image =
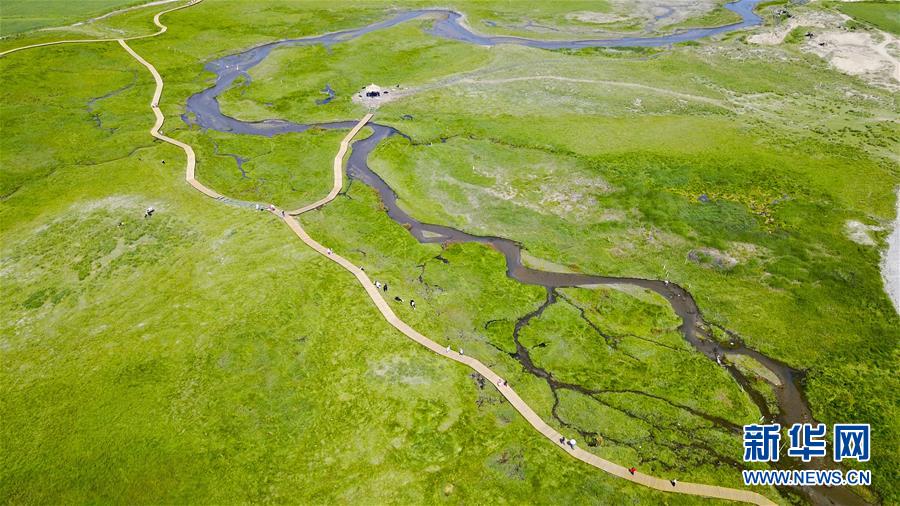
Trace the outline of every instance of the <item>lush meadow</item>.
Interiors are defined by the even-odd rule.
[[[43,55],[46,66],[38,70],[12,58],[2,59],[4,103],[19,102],[16,109],[3,107],[2,131],[16,133],[15,144],[33,147],[4,160],[4,171],[17,169],[0,207],[3,240],[2,355],[2,497],[12,502],[306,502],[574,502],[586,497],[626,497],[642,503],[661,500],[651,491],[619,481],[575,462],[541,438],[487,387],[482,389],[466,368],[436,358],[386,325],[350,276],[303,246],[282,224],[267,214],[224,206],[201,196],[183,182],[183,155],[175,148],[146,139],[152,119],[146,104],[153,87],[149,76],[122,51],[110,45],[52,48]],[[302,150],[305,158],[334,153],[332,134],[313,134],[283,148]],[[212,154],[212,138],[196,141],[203,169],[220,163],[222,172],[234,171],[233,160]],[[250,155],[269,146],[219,138],[220,148]],[[104,131],[85,109],[89,100],[131,84],[128,90],[95,103]],[[296,171],[292,175],[312,188],[323,189],[320,175]],[[65,129],[66,147],[46,142],[56,127]],[[141,217],[148,204],[158,209],[152,218]],[[673,497],[672,504],[696,503],[689,498]],[[176,134],[188,140],[199,133],[184,130]],[[294,159],[268,165],[298,167]],[[55,71],[81,79],[54,79]],[[31,129],[19,128],[25,116]]]
[[[83,0],[76,2],[70,2],[62,0],[7,0],[3,2],[0,25],[0,36],[5,37],[14,34],[37,29],[64,25],[82,21],[91,17],[101,15],[119,8],[127,7],[144,3],[139,0]]]
[[[504,502],[569,503],[622,495],[622,502],[683,504],[703,501],[636,488],[573,461],[540,437],[487,385],[411,343],[381,320],[351,276],[310,252],[272,217],[206,200],[183,182],[183,154],[149,138],[151,79],[117,44],[41,48],[39,68],[28,51],[0,59],[2,293],[1,496],[16,502]],[[581,272],[673,279],[693,292],[708,319],[739,333],[749,345],[806,372],[805,386],[814,412],[822,422],[872,422],[877,443],[871,467],[883,501],[895,500],[898,463],[897,365],[898,318],[882,290],[877,267],[900,176],[891,157],[899,142],[896,97],[830,70],[820,61],[787,48],[749,48],[738,38],[665,50],[540,51],[517,47],[484,48],[430,37],[426,21],[415,21],[331,47],[280,48],[221,100],[224,113],[249,121],[278,117],[301,122],[356,119],[366,112],[348,98],[370,81],[416,91],[379,109],[375,119],[409,134],[382,143],[370,161],[417,219],[515,239],[538,261]],[[311,234],[418,304],[396,311],[424,334],[476,356],[505,376],[546,420],[606,458],[663,476],[740,487],[740,439],[729,427],[758,419],[756,408],[726,372],[691,349],[677,333],[678,320],[661,299],[639,290],[561,289],[558,300],[518,333],[535,364],[558,379],[603,392],[594,396],[550,388],[512,357],[514,323],[545,302],[545,290],[509,280],[500,254],[476,245],[421,245],[385,215],[373,191],[354,181],[337,201],[303,219]],[[195,146],[199,179],[229,196],[292,207],[322,196],[329,189],[331,158],[343,133],[317,130],[268,138],[202,131],[181,121],[187,96],[213,84],[204,62],[266,42],[355,27],[390,15],[383,5],[366,2],[351,10],[329,3],[209,1],[166,15],[167,35],[131,43],[164,75],[165,132]],[[153,8],[134,11],[78,33],[151,33]],[[473,19],[518,19],[507,3],[454,3]],[[845,228],[851,219],[870,227],[871,246],[850,241]],[[530,14],[550,21],[579,6],[553,2]],[[47,39],[46,33],[0,41],[0,49]],[[330,104],[316,105],[326,84],[338,92]],[[758,390],[771,396],[770,385],[757,373]],[[140,217],[148,204],[159,210],[151,220]]]
[[[719,45],[692,44],[670,52],[597,50],[548,52],[515,47],[491,47],[488,64],[431,80],[404,66],[378,76],[419,92],[382,106],[376,118],[413,137],[389,139],[376,151],[371,164],[399,194],[404,207],[420,220],[451,225],[473,233],[505,236],[522,242],[533,256],[583,272],[674,279],[692,291],[709,320],[737,332],[748,344],[805,372],[805,385],[816,415],[826,422],[869,421],[882,441],[897,442],[895,356],[899,321],[883,290],[879,272],[880,252],[893,211],[898,176],[893,158],[900,132],[888,119],[897,109],[895,97],[830,70],[816,58],[785,48],[750,48],[735,37]],[[282,111],[286,119],[342,119],[363,111],[348,104],[316,106],[312,97],[291,101],[271,83],[241,90],[241,100],[226,102],[225,111],[259,120],[261,111],[244,103],[290,103]],[[312,48],[303,48],[294,56],[280,55],[250,71],[250,76],[285,76],[281,85],[302,79],[299,89],[315,89],[340,62],[325,54],[322,74],[291,72]],[[887,490],[898,457],[888,442],[874,466]],[[378,45],[378,33],[345,44],[339,56],[349,59]],[[453,62],[468,62],[485,49],[444,42],[457,52]],[[846,231],[852,221],[867,226],[870,244],[855,243]],[[385,36],[404,33],[411,46],[417,35],[401,26],[384,32]],[[433,52],[436,43],[420,33],[422,52]],[[566,367],[557,362],[553,373],[562,374]]]
[[[885,1],[876,2],[871,1],[867,2],[852,2],[833,4],[842,12],[856,19],[870,24],[880,29],[894,34],[895,35],[900,35],[900,6],[897,2]]]

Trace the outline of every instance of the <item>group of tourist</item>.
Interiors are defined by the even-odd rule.
[[[376,279],[373,283],[376,288],[382,290],[386,293],[388,290],[388,283],[382,283]],[[416,303],[413,299],[409,299],[409,304],[411,308],[416,309]],[[394,299],[397,302],[402,303],[405,301],[399,296],[395,296]]]

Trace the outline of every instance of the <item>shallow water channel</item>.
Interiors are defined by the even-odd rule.
[[[721,364],[747,393],[766,419],[786,425],[814,420],[800,386],[801,372],[745,346],[736,334],[720,328],[729,338],[727,343],[720,343],[713,339],[711,324],[705,321],[692,295],[678,284],[659,280],[544,271],[524,266],[521,258],[522,246],[507,238],[474,235],[442,225],[423,223],[406,213],[397,203],[397,195],[380,176],[370,169],[367,163],[370,154],[383,140],[395,135],[407,136],[392,127],[370,123],[374,133],[368,138],[354,142],[347,166],[348,176],[376,189],[390,217],[403,226],[421,243],[467,242],[485,244],[502,253],[506,260],[508,276],[523,283],[544,286],[547,290],[547,299],[540,308],[524,316],[517,322],[514,337],[518,349],[513,355],[528,372],[546,380],[554,394],[560,389],[570,389],[590,396],[598,393],[582,386],[561,382],[533,363],[527,349],[518,342],[518,332],[522,327],[561,297],[557,288],[597,285],[632,285],[653,291],[665,298],[682,321],[679,330],[688,343],[711,360],[718,362],[725,354],[750,356],[777,377],[781,386],[773,386],[779,410],[773,413],[762,394],[756,391],[741,371],[726,361]],[[248,70],[260,63],[276,48],[281,46],[332,45],[424,16],[438,16],[429,32],[436,36],[482,45],[515,44],[544,49],[575,48],[610,46],[663,46],[723,33],[759,24],[762,20],[752,11],[760,0],[740,0],[725,7],[741,15],[741,22],[719,27],[687,30],[660,37],[552,41],[476,34],[467,27],[461,14],[443,9],[427,9],[404,12],[388,19],[359,28],[335,32],[319,36],[273,42],[209,62],[204,68],[217,76],[213,86],[188,98],[185,121],[207,129],[238,134],[269,136],[292,132],[302,132],[314,127],[329,129],[351,129],[357,120],[312,124],[296,123],[280,119],[246,122],[225,115],[221,112],[217,97],[231,87],[239,76],[250,82]],[[801,492],[815,504],[865,504],[860,497],[845,488],[805,489]],[[724,429],[735,432],[741,429],[732,423],[692,410],[693,414],[703,417]],[[779,466],[802,465],[783,458]],[[555,406],[552,414],[561,423],[568,425],[557,416]]]

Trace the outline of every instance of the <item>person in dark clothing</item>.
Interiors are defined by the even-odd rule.
[[[403,299],[398,296],[396,296],[395,295],[394,300],[401,303],[403,302]]]
[[[386,282],[383,286],[383,291],[386,292],[388,291],[388,285]]]

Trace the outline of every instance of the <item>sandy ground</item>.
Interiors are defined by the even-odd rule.
[[[888,239],[888,248],[884,253],[882,259],[882,274],[884,281],[885,289],[892,301],[896,310],[900,315],[900,188],[898,188],[897,197],[897,213],[893,226],[893,230]]]
[[[604,12],[588,10],[570,12],[564,16],[566,20],[583,24],[583,26],[573,25],[562,26],[550,21],[542,24],[528,18],[514,23],[492,21],[493,25],[525,32],[574,36],[603,33],[621,33],[621,26],[632,25],[638,27],[637,32],[650,33],[695,17],[701,16],[717,7],[719,0],[610,0],[611,8]],[[604,27],[611,24],[621,25],[617,27]],[[591,6],[585,1],[586,8]]]
[[[900,40],[890,34],[876,30],[870,31],[849,31],[840,27],[851,18],[842,14],[831,12],[814,11],[799,14],[778,26],[753,35],[747,38],[748,42],[761,45],[777,45],[783,43],[787,35],[796,27],[809,27],[814,36],[803,43],[802,49],[820,56],[836,69],[847,74],[859,76],[871,84],[894,90],[900,90]]]
[[[627,20],[628,18],[616,14],[596,12],[586,11],[580,11],[578,12],[573,12],[566,15],[567,20],[568,19],[585,23],[602,24],[614,23]]]
[[[751,36],[747,39],[750,43],[765,45],[777,45],[783,43],[786,36],[794,29],[800,26],[817,28],[819,32],[824,29],[831,30],[838,30],[841,25],[851,18],[845,15],[839,13],[820,11],[812,11],[800,13],[793,12],[794,16],[782,22],[775,27],[765,28],[761,32]]]
[[[642,18],[648,25],[645,29],[652,30],[679,23],[688,19],[702,15],[714,9],[719,3],[715,0],[612,0],[613,11],[621,16]]]
[[[900,59],[896,55],[900,50],[900,40],[888,34],[882,32],[880,41],[870,33],[858,32],[828,31],[814,38],[819,42],[825,42],[824,46],[808,42],[804,48],[826,59],[837,69],[847,74],[860,76],[873,84],[900,91]]]
[[[644,26],[644,29],[648,31],[679,23],[693,17],[701,16],[715,8],[718,3],[714,0],[642,0],[612,0],[612,7],[611,12],[579,11],[571,13],[565,18],[584,23],[601,24],[616,23],[626,21],[634,21]]]
[[[855,220],[848,220],[845,224],[845,231],[849,239],[859,244],[869,246],[874,246],[876,243],[869,232],[876,231],[881,231],[882,227],[867,225]]]
[[[402,92],[406,90],[399,87],[392,88],[388,87],[382,87],[373,83],[356,92],[351,98],[351,101],[365,106],[371,109],[375,109],[382,104],[403,96]],[[371,92],[376,93],[378,96],[366,96]]]

